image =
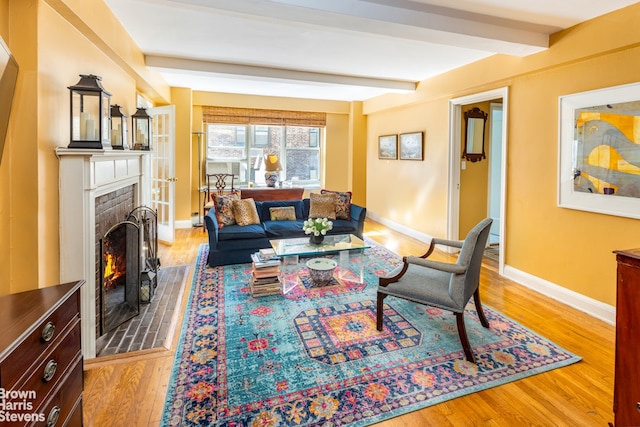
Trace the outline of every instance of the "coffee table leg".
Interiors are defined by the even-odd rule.
[[[358,283],[364,283],[364,249],[358,250],[350,249],[352,250],[345,250],[339,252],[339,258],[338,267],[339,265],[338,277],[342,279],[346,278],[353,281],[353,276],[349,274],[350,268],[354,266],[355,261],[352,260],[352,257],[358,257],[360,261],[357,261],[359,265],[359,276]]]
[[[294,287],[298,285],[298,255],[292,255],[290,256],[285,256],[282,258],[281,271],[281,281],[282,293],[283,295],[289,293]]]

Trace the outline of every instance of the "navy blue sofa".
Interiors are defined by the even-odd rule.
[[[209,252],[207,262],[212,267],[216,266],[251,262],[251,254],[256,252],[260,249],[272,247],[268,241],[274,239],[306,236],[302,228],[304,220],[308,218],[310,203],[310,198],[300,200],[255,202],[257,211],[261,221],[261,224],[241,226],[232,225],[219,228],[214,208],[204,217],[209,239]],[[334,226],[327,234],[353,234],[362,239],[366,212],[366,208],[352,203],[350,210],[351,220],[341,219],[332,220]],[[269,207],[294,206],[296,214],[296,221],[271,221]]]

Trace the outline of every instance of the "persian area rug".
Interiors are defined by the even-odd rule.
[[[461,396],[577,362],[580,358],[485,306],[490,329],[481,327],[472,302],[465,313],[468,333],[478,364],[466,362],[458,336],[455,318],[451,313],[390,297],[385,300],[384,331],[378,332],[375,326],[375,304],[378,276],[390,271],[402,263],[399,257],[371,241],[366,242],[372,246],[347,269],[360,273],[358,261],[364,262],[365,285],[350,281],[348,271],[343,271],[325,287],[314,286],[301,262],[297,287],[285,295],[253,297],[248,283],[251,272],[250,264],[211,268],[206,265],[208,247],[205,243],[200,248],[189,301],[167,393],[162,420],[163,426],[364,426]]]

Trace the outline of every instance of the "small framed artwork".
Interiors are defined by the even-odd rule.
[[[397,159],[398,135],[385,135],[383,136],[379,136],[379,145],[378,149],[379,159]]]
[[[423,132],[414,132],[410,133],[400,134],[400,138],[399,142],[400,148],[400,160],[423,160]]]

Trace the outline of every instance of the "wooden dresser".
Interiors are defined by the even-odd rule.
[[[616,331],[615,372],[614,397],[614,427],[640,426],[640,370],[638,356],[640,352],[640,248],[631,250],[615,251],[617,263]]]
[[[83,362],[81,350],[80,307],[80,288],[85,281],[74,282],[0,297],[0,391],[4,392],[4,407],[0,407],[0,425],[23,426],[63,426],[74,427],[82,425]]]
[[[268,187],[266,188],[262,188],[240,189],[241,199],[252,198],[256,201],[274,201],[297,200],[303,199],[304,188],[272,188]]]

